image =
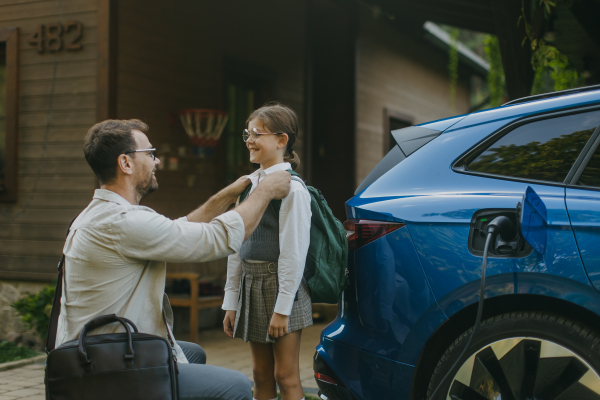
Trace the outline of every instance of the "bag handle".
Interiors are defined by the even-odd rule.
[[[134,353],[132,339],[132,333],[129,324],[137,334],[138,330],[134,323],[128,319],[119,317],[114,314],[98,316],[85,324],[79,335],[79,356],[81,364],[86,365],[91,363],[85,348],[85,338],[88,332],[99,327],[112,323],[117,322],[121,323],[125,328],[127,335],[127,348],[125,356],[126,360],[134,360]]]
[[[64,253],[61,260],[58,264],[58,276],[55,291],[50,319],[48,329],[46,341],[45,351],[47,354],[55,348],[56,337],[57,333],[58,319],[60,314],[62,293],[65,258]],[[81,214],[78,214],[71,222],[67,231],[67,238],[71,227],[75,219]]]

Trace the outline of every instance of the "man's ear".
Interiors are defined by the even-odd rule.
[[[289,138],[287,134],[285,133],[281,133],[283,134],[278,135],[278,149],[282,148],[286,146],[289,140]]]
[[[128,175],[132,175],[133,173],[133,166],[131,162],[131,160],[127,155],[123,154],[120,154],[117,161],[118,165],[118,168],[123,174]]]

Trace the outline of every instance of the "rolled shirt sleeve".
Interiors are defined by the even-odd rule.
[[[310,242],[311,210],[310,206],[311,202],[310,195],[305,187],[299,182],[292,179],[290,193],[282,201],[279,217],[279,232],[280,254],[278,262],[279,291],[274,309],[276,313],[290,316],[294,300],[304,272],[306,258]]]
[[[219,216],[208,223],[189,222],[186,217],[172,220],[157,213],[150,209],[129,210],[120,214],[113,222],[111,228],[114,234],[115,246],[121,255],[125,257],[157,261],[176,262],[200,262],[213,260],[225,257],[240,250],[244,237],[244,223],[242,217],[235,211],[230,211]]]

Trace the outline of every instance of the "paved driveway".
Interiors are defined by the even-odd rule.
[[[207,352],[207,364],[219,366],[239,371],[245,374],[252,380],[252,368],[250,346],[239,339],[229,339],[221,329],[212,329],[199,332],[198,342]],[[19,368],[0,372],[0,400],[15,400],[19,399],[36,400],[45,400],[43,379],[44,373],[44,364],[35,364]],[[303,387],[307,393],[316,393],[317,386],[313,376],[312,360],[320,333],[326,324],[316,324],[304,330],[301,346],[300,367],[300,374]],[[177,339],[185,340],[185,337],[177,337]]]

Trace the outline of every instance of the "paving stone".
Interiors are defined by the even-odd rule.
[[[18,398],[14,396],[4,395],[6,394],[0,394],[0,400],[13,400]]]
[[[37,389],[33,389],[27,388],[7,393],[8,395],[17,397],[21,397],[25,398],[29,396],[44,394],[44,393]]]

